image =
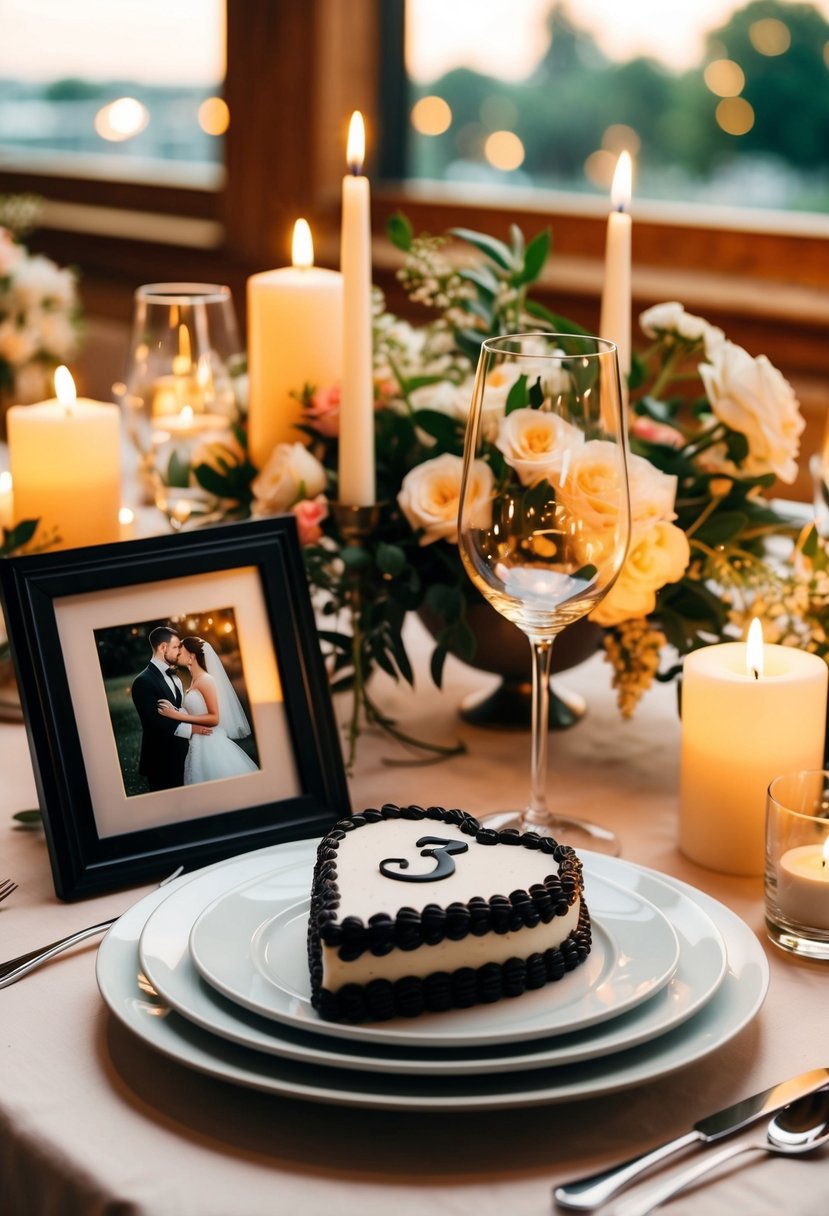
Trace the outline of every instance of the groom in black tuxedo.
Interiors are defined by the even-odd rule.
[[[141,720],[142,742],[138,770],[148,779],[150,792],[179,787],[184,784],[184,769],[190,738],[194,730],[209,734],[210,730],[164,717],[158,713],[158,701],[169,700],[178,708],[182,708],[183,688],[175,669],[181,648],[181,638],[175,630],[163,625],[152,630],[149,635],[152,657],[147,667],[136,677],[131,690],[133,702]]]

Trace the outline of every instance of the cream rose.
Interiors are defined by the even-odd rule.
[[[447,453],[412,468],[403,479],[397,501],[402,511],[414,531],[423,529],[420,544],[424,546],[444,538],[457,544],[458,516],[463,463],[460,457]],[[475,461],[470,473],[469,521],[479,527],[487,527],[490,518],[493,483],[492,471],[484,461]]]
[[[789,485],[796,479],[800,436],[805,426],[793,388],[763,354],[755,359],[735,343],[725,342],[708,355],[709,362],[700,365],[699,370],[714,414],[718,420],[746,437],[750,450],[741,468],[750,475],[760,475],[771,472]]]
[[[653,306],[642,313],[639,319],[642,330],[648,337],[657,338],[663,335],[673,335],[691,344],[704,343],[706,353],[710,358],[710,353],[725,340],[723,331],[712,325],[704,319],[687,312],[681,303],[672,301]]]
[[[608,441],[590,440],[572,452],[571,459],[563,464],[557,482],[560,499],[574,515],[593,528],[615,527],[619,513],[621,460],[618,446]],[[674,520],[677,479],[658,470],[643,457],[628,455],[628,474],[632,528],[635,536],[654,522]]]
[[[573,453],[584,445],[584,438],[582,433],[557,415],[547,411],[524,407],[512,412],[500,420],[496,445],[503,454],[508,465],[515,469],[522,484],[532,486],[545,479],[552,482],[560,472],[567,459],[572,460]]]
[[[269,515],[290,510],[300,499],[317,497],[326,488],[327,478],[325,469],[316,457],[300,442],[291,444],[281,443],[276,446],[265,466],[252,483],[252,490],[255,497],[253,513],[257,515]]]
[[[630,550],[618,578],[608,594],[591,615],[591,619],[603,627],[613,626],[623,621],[649,615],[655,609],[657,592],[665,585],[679,580],[687,568],[690,557],[690,546],[685,533],[673,523],[661,521],[647,529]]]

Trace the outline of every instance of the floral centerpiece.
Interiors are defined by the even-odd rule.
[[[292,510],[297,518],[308,574],[321,616],[332,623],[320,633],[330,652],[333,688],[352,687],[351,758],[362,715],[406,738],[382,717],[367,688],[367,677],[376,666],[398,679],[415,681],[402,632],[407,613],[425,608],[441,620],[430,671],[438,685],[447,653],[472,661],[476,643],[467,621],[467,606],[478,595],[464,575],[457,549],[457,515],[465,424],[481,340],[489,336],[526,331],[585,332],[532,299],[531,290],[548,256],[550,234],[544,231],[528,243],[515,227],[509,243],[461,229],[450,234],[470,251],[467,259],[449,258],[450,237],[415,236],[405,218],[394,217],[389,232],[406,259],[398,275],[413,302],[432,312],[431,320],[417,327],[388,313],[378,293],[374,321],[374,370],[378,525],[367,542],[347,544],[328,505],[337,498],[338,385],[300,385],[306,443],[280,444],[250,483],[250,508],[255,515]],[[592,618],[600,625],[622,711],[628,715],[654,678],[670,678],[679,668],[661,658],[739,634],[751,603],[791,605],[791,595],[825,597],[827,578],[815,537],[803,551],[813,571],[777,570],[766,553],[770,537],[796,536],[796,527],[764,496],[775,480],[794,481],[802,420],[792,388],[763,355],[755,358],[676,302],[651,308],[639,318],[648,346],[635,360],[630,379],[632,544],[621,576]],[[516,386],[503,383],[500,403],[491,420],[494,447],[528,486],[543,475],[551,455],[511,396]],[[226,450],[196,469],[217,495],[227,497],[247,464],[243,455]],[[808,646],[825,646],[825,633],[809,631]],[[781,629],[781,640],[803,640]]]
[[[15,239],[10,230],[0,226],[0,401],[5,405],[37,401],[51,395],[51,377],[57,365],[68,361],[77,349],[80,324],[80,312],[75,274],[72,270],[59,267],[46,256],[32,253]]]

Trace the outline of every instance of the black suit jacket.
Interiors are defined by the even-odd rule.
[[[175,700],[170,685],[159,669],[152,662],[136,677],[131,690],[133,702],[141,720],[142,730],[142,741],[138,771],[148,779],[150,791],[181,786],[184,782],[184,766],[189,744],[189,739],[175,736],[179,723],[158,713],[158,703],[160,699]]]

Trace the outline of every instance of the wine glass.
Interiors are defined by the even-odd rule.
[[[139,477],[143,500],[155,503],[170,517],[165,505],[171,488],[187,489],[195,505],[199,494],[189,474],[193,452],[206,443],[230,440],[231,427],[238,414],[235,379],[242,370],[244,361],[230,288],[221,284],[175,282],[146,284],[135,291],[131,342],[124,382],[112,387],[124,413],[127,431],[139,454]]]
[[[623,564],[629,543],[630,521],[626,439],[616,347],[609,341],[589,336],[531,333],[488,339],[482,344],[465,439],[459,515],[459,549],[468,576],[489,602],[528,636],[533,654],[531,798],[528,807],[498,824],[548,834],[574,845],[617,854],[616,834],[600,825],[556,816],[547,807],[546,780],[551,658],[554,639],[563,628],[591,612],[609,591]]]

